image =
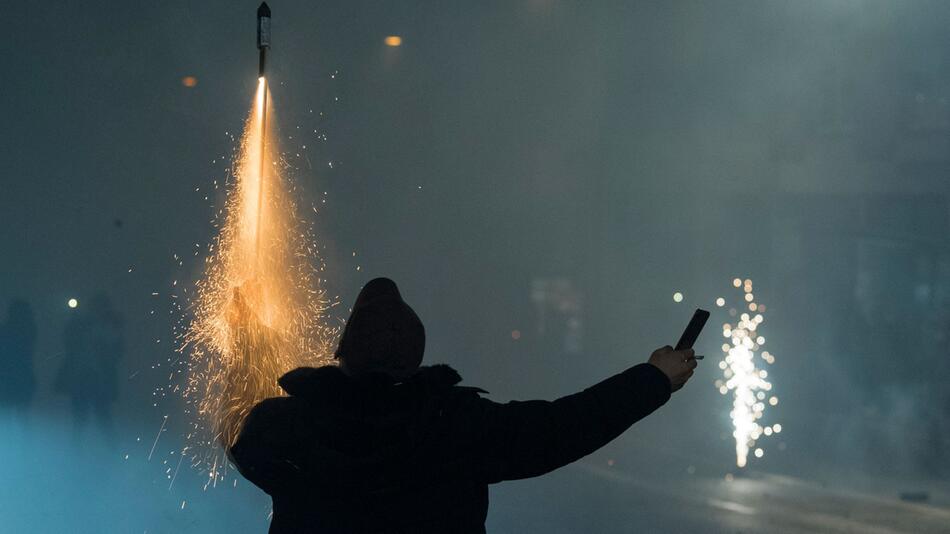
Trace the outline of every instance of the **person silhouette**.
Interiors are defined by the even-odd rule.
[[[105,293],[99,293],[92,298],[86,310],[81,309],[67,321],[63,336],[65,355],[54,384],[56,391],[69,397],[72,409],[74,432],[79,436],[85,427],[91,412],[107,441],[113,441],[113,429],[111,406],[118,396],[117,367],[123,356],[124,326],[122,319]]]
[[[0,405],[11,415],[15,425],[24,431],[27,424],[29,411],[36,386],[34,371],[34,354],[37,331],[33,310],[27,301],[15,298],[9,305],[5,321],[0,326]]]
[[[462,377],[448,365],[421,366],[425,342],[425,327],[390,279],[376,278],[365,285],[356,300],[335,354],[340,365],[295,369],[278,379],[287,396],[263,400],[252,409],[228,455],[242,475],[271,496],[274,505],[270,533],[306,532],[483,533],[488,506],[488,484],[542,475],[592,453],[664,404],[690,377],[697,364],[692,350],[676,351],[667,346],[654,352],[647,363],[636,365],[583,391],[557,400],[497,403],[485,398],[483,389],[459,385]]]

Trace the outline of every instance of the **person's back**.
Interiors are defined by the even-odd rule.
[[[673,388],[681,387],[692,371],[691,353],[675,353],[666,347],[653,355],[650,364],[637,365],[584,391],[553,401],[496,403],[482,397],[483,390],[459,386],[459,374],[445,365],[419,368],[421,323],[401,300],[393,282],[373,280],[360,295],[338,351],[342,367],[300,368],[282,377],[279,383],[289,396],[264,400],[253,409],[229,454],[243,475],[272,496],[274,509],[271,532],[484,532],[489,483],[541,475],[589,454],[665,403]],[[383,359],[370,357],[381,346],[395,352],[389,368],[362,364]],[[666,369],[675,358],[683,373],[670,380]]]
[[[272,532],[482,532],[487,508],[487,486],[482,475],[476,472],[477,441],[464,424],[479,396],[473,389],[454,387],[459,375],[446,366],[423,368],[411,380],[398,384],[378,372],[351,379],[336,367],[295,370],[281,379],[281,384],[292,396],[266,400],[257,406],[247,420],[239,440],[231,449],[233,459],[247,478],[272,495],[274,510]]]

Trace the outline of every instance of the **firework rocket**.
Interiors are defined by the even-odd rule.
[[[270,46],[270,35],[271,37],[270,24],[271,12],[269,6],[263,1],[258,8],[257,13],[257,47],[259,50],[259,77],[265,77],[265,67],[266,53]]]
[[[332,345],[338,330],[327,322],[329,308],[333,303],[327,298],[320,273],[324,268],[310,224],[299,215],[287,166],[282,165],[265,72],[266,54],[270,47],[270,8],[263,2],[257,10],[257,44],[260,54],[258,86],[233,167],[235,178],[220,216],[220,229],[206,257],[204,275],[196,282],[193,317],[183,337],[181,351],[188,351],[188,382],[182,392],[194,417],[188,438],[193,464],[207,470],[209,485],[224,479],[228,464],[225,452],[235,443],[249,410],[264,399],[284,395],[277,381],[286,372],[300,366],[321,366],[332,362]]]

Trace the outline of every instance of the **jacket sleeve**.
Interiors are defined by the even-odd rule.
[[[480,398],[476,404],[474,431],[483,471],[490,483],[538,476],[568,464],[593,452],[614,439],[637,421],[645,417],[667,402],[671,394],[671,386],[667,377],[653,365],[644,363],[633,367],[580,392],[552,401],[514,401],[503,404]]]
[[[291,448],[287,445],[289,428],[285,404],[289,400],[283,397],[263,400],[253,408],[245,419],[240,433],[234,444],[227,451],[229,459],[243,476],[269,494],[278,488],[285,487],[293,481],[296,475],[293,462],[288,458],[287,451]]]

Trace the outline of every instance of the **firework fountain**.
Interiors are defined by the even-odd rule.
[[[312,227],[299,216],[279,149],[274,123],[273,96],[263,75],[264,55],[269,44],[269,11],[263,3],[258,13],[258,45],[261,50],[261,70],[254,102],[245,126],[234,168],[234,177],[221,218],[220,232],[209,249],[203,277],[197,283],[191,323],[184,335],[182,350],[188,354],[188,381],[183,393],[194,418],[184,454],[192,458],[194,466],[207,468],[210,484],[215,484],[227,474],[226,450],[235,442],[246,415],[258,401],[283,394],[276,381],[283,373],[302,365],[329,364],[335,329],[328,326],[327,315],[331,304],[323,288]]]
[[[722,334],[728,341],[721,346],[725,358],[718,364],[723,373],[723,379],[716,380],[716,386],[724,396],[732,392],[733,404],[730,412],[736,447],[736,464],[741,468],[747,464],[749,451],[758,459],[764,455],[763,449],[755,446],[759,438],[781,432],[782,428],[778,423],[765,426],[759,423],[768,407],[778,405],[778,398],[771,393],[772,385],[767,379],[769,373],[763,366],[774,364],[775,358],[768,350],[761,350],[767,341],[761,332],[766,306],[756,302],[752,287],[752,280],[735,278],[733,287],[743,290],[740,308],[733,307],[729,310],[732,317],[738,316],[736,323],[724,323]],[[726,306],[725,298],[720,297],[715,304],[720,307]]]

